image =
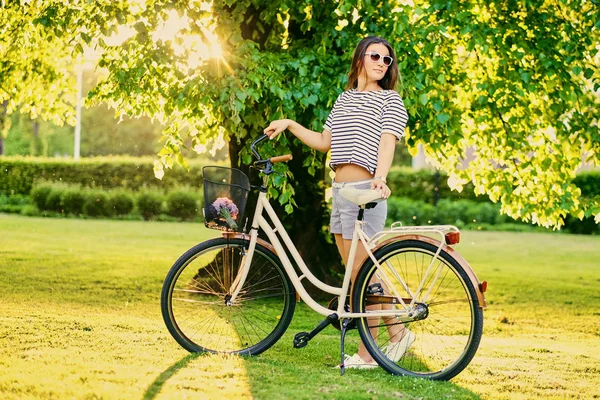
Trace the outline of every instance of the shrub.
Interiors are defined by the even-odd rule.
[[[465,200],[453,200],[445,199],[439,201],[436,208],[436,222],[440,224],[447,224],[456,225],[460,227],[470,222],[474,219],[470,214],[469,209],[470,206],[476,206],[473,203]]]
[[[123,216],[131,213],[134,207],[134,197],[130,193],[123,191],[114,191],[109,193],[108,207],[112,215]]]
[[[197,215],[198,211],[198,197],[189,190],[183,189],[179,189],[169,193],[167,197],[167,214],[183,220],[191,219]]]
[[[85,200],[82,211],[86,215],[94,217],[106,216],[109,215],[108,202],[108,197],[106,193],[99,190],[88,190],[85,194]]]
[[[137,199],[137,207],[140,213],[145,220],[149,220],[157,217],[162,211],[163,195],[161,192],[148,190],[144,190],[138,194]]]
[[[9,196],[0,194],[0,212],[13,213],[20,213],[23,208],[28,206],[32,203],[30,197],[21,195],[15,195]]]
[[[388,224],[399,221],[404,225],[427,225],[433,223],[433,219],[435,215],[435,208],[433,205],[420,201],[415,201],[410,199],[393,197],[388,200],[388,211],[387,222]]]
[[[41,212],[40,213],[39,208],[33,205],[30,205],[23,207],[21,211],[21,215],[26,216],[40,216]]]
[[[428,225],[432,224],[455,225],[459,227],[463,227],[474,224],[479,224],[492,225],[506,221],[500,217],[499,211],[500,209],[499,205],[488,203],[483,203],[467,200],[450,200],[446,199],[438,202],[437,207],[423,201],[414,201],[410,199],[393,197],[388,200],[388,223],[400,221],[405,225]]]
[[[488,203],[477,203],[474,208],[475,210],[474,215],[472,215],[475,222],[480,223],[491,224],[493,225],[497,223],[500,212],[500,208],[498,204]]]
[[[83,191],[80,187],[69,187],[62,192],[61,201],[62,207],[65,213],[79,215],[83,212],[83,208],[86,201],[86,197]]]
[[[31,195],[33,202],[37,207],[38,209],[42,210],[46,210],[46,205],[47,199],[49,195],[52,191],[52,185],[49,183],[43,183],[34,187],[31,191]]]
[[[6,203],[10,205],[21,206],[23,206],[31,204],[31,199],[29,196],[23,195],[16,194],[6,197]]]
[[[6,204],[0,204],[0,212],[9,213],[21,213],[21,212],[24,207],[25,206],[20,205]]]
[[[47,197],[45,207],[43,210],[58,212],[62,212],[63,209],[61,199],[62,194],[65,190],[65,188],[55,185],[53,185],[50,192]]]

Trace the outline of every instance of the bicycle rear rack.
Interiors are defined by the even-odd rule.
[[[459,243],[460,239],[460,231],[456,226],[450,225],[413,226],[403,226],[401,222],[398,221],[391,224],[390,228],[379,232],[369,239],[369,243],[373,249],[378,243],[389,236],[397,236],[403,234],[424,234],[426,235],[437,234],[441,237],[441,242],[450,245]]]

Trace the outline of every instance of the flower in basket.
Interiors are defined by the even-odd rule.
[[[219,197],[212,203],[212,207],[216,210],[217,214],[225,220],[230,228],[234,230],[237,229],[237,224],[235,221],[237,218],[239,213],[239,209],[232,200],[226,197]]]

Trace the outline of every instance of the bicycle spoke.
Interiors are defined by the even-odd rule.
[[[224,300],[236,279],[241,279],[240,272],[243,260],[241,256],[242,248],[246,242],[236,239],[214,239],[208,242],[218,245],[208,245],[205,249],[183,261],[179,270],[169,275],[173,277],[166,279],[163,290],[170,287],[168,314],[163,305],[163,315],[167,324],[172,323],[176,330],[170,331],[183,342],[191,344],[188,349],[222,352],[235,352],[257,354],[269,347],[282,335],[291,319],[295,303],[292,286],[281,266],[275,262],[277,257],[257,244],[253,254],[249,270],[242,287],[234,303],[228,306]],[[169,284],[168,279],[176,280]]]
[[[393,279],[390,287],[383,286],[384,290],[383,296],[395,296],[394,291],[405,293],[407,288],[414,290],[421,286],[421,293],[415,293],[417,305],[426,294],[428,298],[421,307],[427,307],[426,313],[416,315],[422,319],[402,323],[394,317],[362,318],[363,323],[359,323],[359,329],[370,338],[365,344],[378,347],[377,357],[386,357],[386,352],[393,343],[407,347],[398,350],[399,360],[394,363],[393,373],[406,373],[416,376],[423,376],[435,379],[448,379],[462,370],[473,356],[481,334],[481,311],[474,308],[476,303],[467,288],[470,283],[464,272],[459,272],[457,264],[450,264],[448,255],[442,251],[436,256],[437,246],[415,240],[394,243],[382,249],[377,257],[379,262]],[[358,274],[357,286],[366,289],[369,285],[363,282],[375,282],[374,278],[377,270],[373,262],[368,262]],[[360,311],[365,313],[367,304],[371,307],[378,303],[366,303],[370,296],[364,293],[362,299],[354,300],[361,305]],[[411,342],[403,343],[405,332],[411,332]]]

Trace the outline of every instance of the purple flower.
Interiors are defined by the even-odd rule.
[[[219,197],[212,203],[212,207],[216,210],[217,214],[223,218],[227,223],[231,229],[237,229],[237,223],[234,221],[237,219],[239,212],[238,208],[233,201],[226,197]]]

